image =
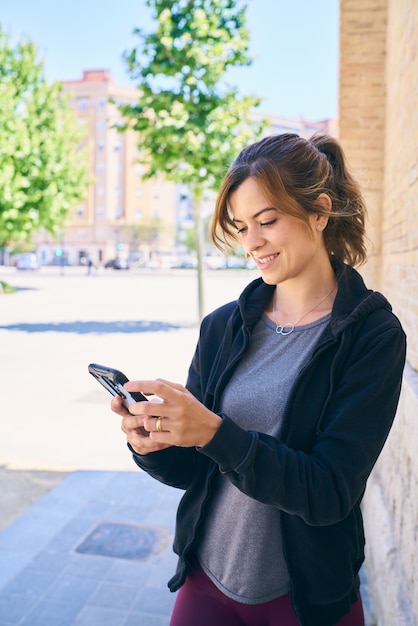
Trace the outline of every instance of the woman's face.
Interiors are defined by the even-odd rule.
[[[245,252],[252,258],[261,272],[264,281],[269,284],[277,284],[303,277],[307,278],[319,269],[322,263],[329,263],[328,255],[323,242],[322,230],[328,220],[325,216],[317,214],[310,214],[309,219],[311,230],[300,220],[286,213],[286,206],[283,213],[272,207],[254,178],[248,178],[230,195],[229,202],[234,220]]]

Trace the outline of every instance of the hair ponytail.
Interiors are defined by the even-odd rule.
[[[331,167],[330,175],[326,185],[328,194],[332,201],[332,210],[327,228],[324,232],[325,242],[335,256],[344,260],[351,265],[360,265],[366,261],[367,255],[365,241],[365,220],[367,212],[359,185],[350,172],[342,146],[336,139],[328,135],[316,134],[311,137],[310,142],[316,149],[326,157]]]
[[[359,186],[351,174],[342,148],[338,141],[330,136],[317,133],[307,140],[295,134],[285,133],[264,138],[259,141],[246,147],[238,156],[225,177],[218,195],[212,223],[212,239],[219,248],[231,247],[231,242],[237,241],[236,228],[229,209],[229,196],[235,190],[249,177],[253,177],[272,206],[286,212],[303,221],[309,226],[309,215],[320,211],[317,201],[320,194],[327,194],[332,202],[332,209],[327,215],[329,219],[323,234],[326,247],[329,255],[334,256],[352,266],[363,264],[366,260],[365,231],[366,209]]]

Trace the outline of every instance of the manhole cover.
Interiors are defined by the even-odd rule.
[[[76,552],[84,554],[103,556],[122,559],[135,560],[144,560],[151,554],[156,552],[161,539],[160,534],[152,528],[135,525],[107,522],[98,524],[91,533],[76,547]]]

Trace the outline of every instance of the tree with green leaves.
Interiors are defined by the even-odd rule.
[[[217,189],[230,164],[244,146],[259,137],[264,126],[264,122],[256,122],[251,113],[261,100],[247,95],[241,96],[236,88],[226,82],[228,68],[248,65],[252,62],[248,52],[249,33],[246,27],[246,3],[238,0],[146,0],[146,5],[152,9],[152,16],[156,23],[155,32],[146,33],[142,28],[134,31],[140,40],[138,47],[124,54],[131,77],[137,81],[140,97],[135,105],[124,104],[119,107],[127,123],[121,129],[132,128],[138,132],[142,163],[146,163],[146,178],[162,175],[168,180],[187,185],[191,191],[194,213],[198,261],[199,315],[203,315],[201,204],[205,191]]]
[[[59,83],[48,84],[44,74],[43,61],[38,59],[37,46],[31,41],[22,41],[12,46],[10,35],[3,30],[0,23],[0,247],[19,248],[30,242],[32,235],[42,228],[54,235],[64,226],[66,215],[85,196],[87,167],[79,149],[81,134]]]

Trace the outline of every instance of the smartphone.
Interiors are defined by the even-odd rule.
[[[117,395],[123,398],[123,404],[128,408],[132,403],[140,401],[147,401],[147,398],[139,392],[128,392],[123,386],[129,379],[119,370],[93,363],[88,365],[88,372],[101,383],[103,387],[107,389],[113,396]]]

